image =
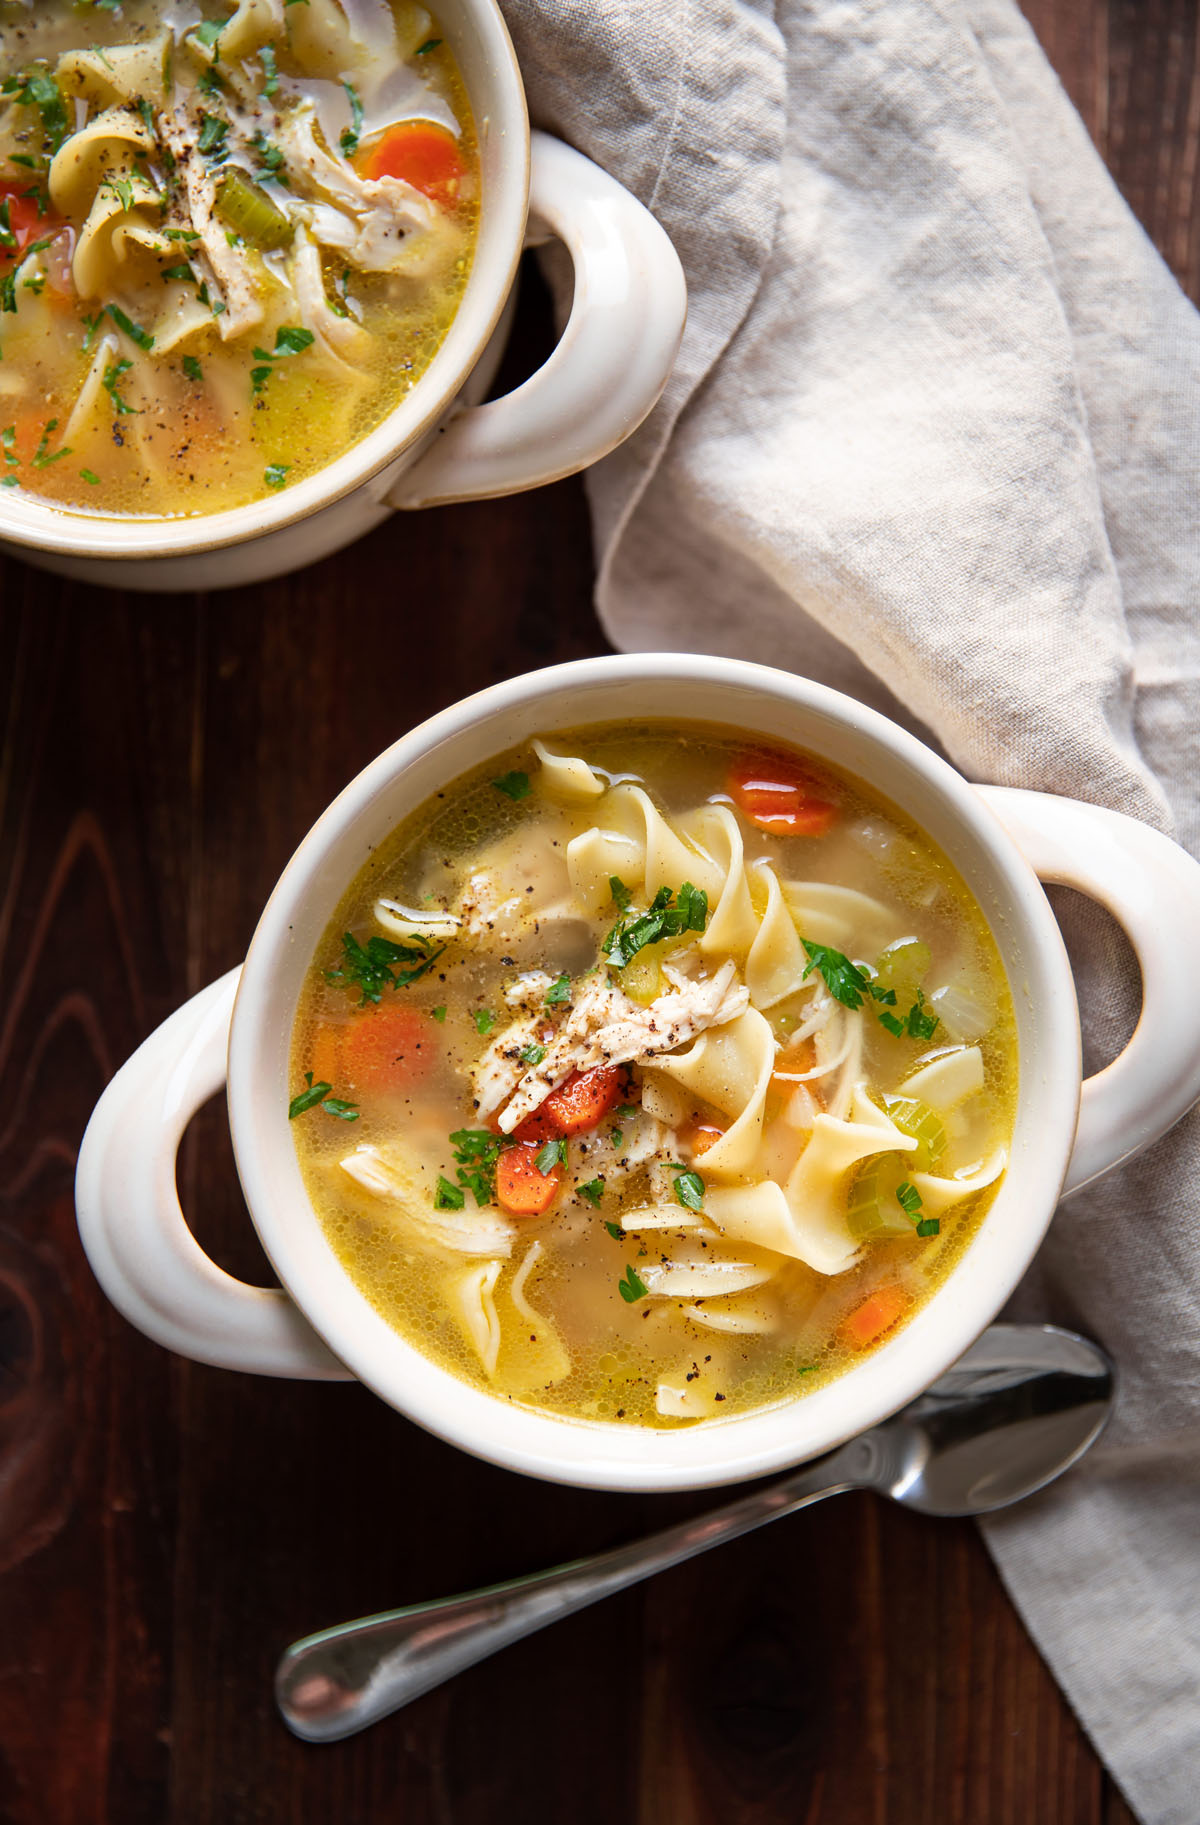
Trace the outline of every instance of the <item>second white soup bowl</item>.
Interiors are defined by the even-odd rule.
[[[829,1450],[912,1399],[964,1351],[1004,1304],[1038,1247],[1058,1200],[1156,1139],[1200,1096],[1200,1027],[1188,1013],[1200,995],[1200,867],[1167,838],[1120,814],[1032,792],[973,787],[914,737],[854,701],[800,677],[724,660],[671,654],[586,660],[500,684],[449,709],[405,736],[349,784],[300,844],[263,913],[244,965],[193,998],[149,1038],[109,1085],[91,1120],[78,1161],[78,1223],[91,1264],[110,1298],[135,1325],[173,1351],[224,1367],[292,1377],[357,1377],[398,1410],[458,1446],[512,1469],[563,1482],[632,1491],[720,1485],[776,1470]],[[1020,1082],[1011,1165],[975,1237],[944,1283],[901,1331],[827,1387],[751,1414],[666,1430],[576,1420],[517,1406],[466,1384],[416,1351],[363,1296],[330,1246],[304,1189],[288,1119],[290,1034],[305,973],[340,897],[370,853],[407,814],[458,775],[532,735],[590,724],[648,720],[716,723],[751,736],[793,743],[859,777],[905,810],[953,860],[988,921],[1004,963],[1016,1010]],[[1101,1073],[1082,1082],[1078,1014],[1070,965],[1039,878],[1073,885],[1107,906],[1129,934],[1143,970],[1143,1015],[1125,1051]],[[250,1214],[284,1290],[248,1287],[223,1273],[201,1252],[186,1225],[175,1190],[175,1154],[189,1119],[226,1079],[234,1151]]]

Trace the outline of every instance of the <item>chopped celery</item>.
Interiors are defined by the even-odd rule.
[[[887,1114],[904,1135],[919,1141],[918,1149],[906,1157],[916,1170],[931,1170],[944,1153],[947,1139],[944,1124],[931,1107],[916,1098],[885,1094],[882,1099]]]
[[[653,952],[657,947],[649,947],[623,968],[620,979],[622,989],[636,1003],[645,1007],[656,999],[663,989],[663,980],[660,962]]]
[[[929,946],[915,938],[906,938],[887,947],[877,961],[876,985],[886,990],[895,990],[899,1001],[912,1001],[932,960]]]
[[[253,246],[267,251],[284,246],[294,237],[292,224],[261,187],[235,167],[227,167],[220,179],[215,208],[222,221]]]
[[[908,1172],[908,1156],[897,1154],[882,1154],[869,1158],[856,1175],[850,1188],[847,1207],[847,1222],[852,1236],[858,1241],[870,1241],[914,1235],[913,1220],[897,1200],[896,1191]]]

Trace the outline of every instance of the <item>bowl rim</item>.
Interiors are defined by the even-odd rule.
[[[991,810],[946,760],[878,713],[816,681],[740,661],[680,654],[637,654],[580,660],[508,680],[456,703],[409,732],[360,772],[317,820],[280,876],[251,942],[236,1000],[230,1034],[228,1096],[235,1157],[253,1222],[282,1284],[325,1342],[356,1376],[397,1410],[447,1441],[504,1467],[567,1484],[632,1491],[711,1487],[776,1471],[829,1451],[916,1397],[968,1347],[1003,1305],[1033,1257],[1053,1214],[1073,1145],[1081,1078],[1078,1013],[1070,967],[1056,921],[1037,878]],[[791,739],[812,749],[814,731],[833,732],[925,790],[963,839],[955,865],[965,856],[994,890],[994,905],[984,907],[1007,969],[1020,1032],[1017,1132],[1006,1179],[971,1243],[912,1321],[853,1368],[804,1397],[677,1431],[620,1426],[538,1411],[472,1387],[407,1343],[357,1289],[327,1243],[303,1186],[286,1117],[287,1057],[296,997],[279,1007],[279,983],[300,978],[349,878],[338,858],[373,828],[376,840],[427,795],[425,778],[448,781],[477,762],[449,758],[474,745],[479,762],[536,731],[622,720],[623,699],[640,692],[645,700],[727,701],[728,714],[651,709],[645,719],[719,723],[769,734],[759,724],[799,713],[805,730]],[[879,786],[907,811],[906,796]],[[759,713],[744,725],[736,711]]]
[[[525,234],[529,198],[531,143],[527,105],[515,49],[496,0],[438,0],[437,16],[458,65],[472,110],[480,149],[482,189],[478,230],[468,282],[447,333],[427,370],[380,424],[319,470],[271,498],[192,517],[135,517],[62,506],[15,489],[0,498],[0,540],[16,547],[90,559],[135,561],[207,554],[278,533],[356,493],[389,470],[433,432],[482,356],[498,326],[516,276]]]

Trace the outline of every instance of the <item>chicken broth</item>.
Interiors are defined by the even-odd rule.
[[[429,366],[453,318],[469,274],[477,214],[478,159],[471,113],[455,63],[431,15],[408,0],[240,0],[236,6],[123,0],[119,7],[0,2],[0,482],[75,508],[158,517],[203,514],[268,497],[319,470],[378,425]]]
[[[946,858],[901,813],[849,777],[790,749],[751,747],[718,729],[648,727],[561,732],[503,756],[439,793],[375,852],[338,907],[306,977],[293,1035],[291,1117],[304,1180],[333,1250],[378,1311],[434,1361],[502,1398],[587,1419],[667,1427],[737,1413],[805,1393],[839,1373],[910,1318],[957,1260],[1002,1181],[1016,1100],[1012,1001],[987,923]]]

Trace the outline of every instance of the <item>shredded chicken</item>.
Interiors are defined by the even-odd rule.
[[[185,189],[191,227],[200,238],[199,243],[225,307],[216,320],[222,340],[230,341],[261,324],[265,314],[258,286],[245,253],[237,246],[231,245],[221,224],[215,219],[216,181],[203,154],[199,150],[201,123],[198,110],[194,116],[183,103],[162,120],[161,137],[173,155]]]
[[[748,990],[737,979],[736,966],[730,960],[712,978],[684,981],[646,1006],[638,1005],[602,973],[594,976],[576,998],[570,1014],[552,1041],[540,1063],[522,1074],[499,1118],[499,1129],[509,1134],[573,1073],[607,1065],[644,1062],[691,1041],[707,1028],[721,1025],[742,1013],[749,1004]],[[490,1047],[476,1071],[486,1064],[491,1054],[513,1051],[512,1027]],[[485,1112],[481,1095],[481,1116],[500,1107],[495,1100]],[[530,1021],[516,1024],[528,1028]]]
[[[297,107],[284,121],[277,138],[286,157],[289,175],[303,182],[320,197],[337,206],[346,227],[334,227],[327,208],[315,207],[311,212],[313,229],[320,239],[343,248],[363,271],[390,272],[407,263],[407,240],[414,231],[431,229],[438,223],[437,207],[410,185],[394,178],[364,179],[347,162],[334,156],[317,140],[315,110],[308,104]]]

